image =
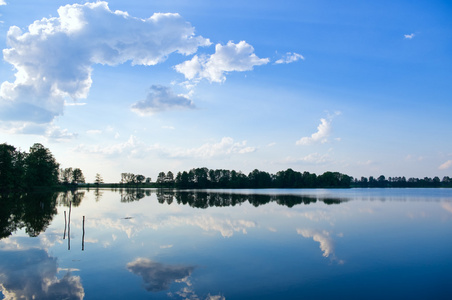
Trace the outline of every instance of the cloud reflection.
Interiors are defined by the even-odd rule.
[[[31,249],[24,251],[2,251],[1,254],[2,259],[0,265],[0,291],[6,299],[83,299],[85,294],[81,281],[79,276],[73,276],[68,271],[60,280],[56,277],[58,270],[57,262],[55,258],[50,257],[46,251],[38,249]]]
[[[142,277],[145,284],[145,290],[152,292],[157,292],[161,291],[168,290],[172,282],[180,281],[188,277],[193,271],[195,267],[193,266],[176,266],[163,264],[155,262],[145,258],[139,258],[134,261],[127,264],[127,269],[131,272]]]
[[[166,217],[156,222],[149,222],[146,216],[140,215],[136,215],[134,219],[124,222],[124,220],[118,219],[107,218],[90,220],[88,223],[90,227],[103,227],[115,229],[125,233],[129,239],[146,228],[150,228],[154,230],[158,230],[161,228],[166,228],[169,226],[179,226],[184,227],[188,225],[198,227],[207,232],[211,231],[220,233],[224,237],[232,237],[235,232],[242,232],[243,234],[247,234],[247,229],[257,227],[257,222],[240,219],[221,218],[208,215],[204,215],[192,217],[178,216],[172,216]]]
[[[329,232],[325,231],[326,230],[321,231],[309,229],[297,229],[297,233],[301,235],[306,238],[313,238],[313,240],[320,243],[320,249],[322,250],[324,258],[325,257],[329,257],[333,260],[337,260],[337,257],[335,255],[334,242]],[[344,263],[344,261],[342,260],[338,260],[339,265]]]
[[[445,210],[451,213],[452,213],[452,203],[446,202],[445,202],[441,204],[441,207]]]

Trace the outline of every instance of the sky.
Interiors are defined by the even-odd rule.
[[[108,182],[119,182],[122,172],[141,174],[154,180],[159,172],[176,172],[200,167],[241,171],[246,174],[256,169],[272,173],[289,168],[319,174],[329,171],[345,173],[356,178],[372,176],[439,177],[452,176],[452,3],[448,1],[383,1],[227,0],[169,0],[88,2],[84,1],[0,0],[0,46],[3,52],[0,67],[0,141],[26,152],[36,142],[48,147],[62,168],[81,168],[88,182],[93,182],[97,172]]]

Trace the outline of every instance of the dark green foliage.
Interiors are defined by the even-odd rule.
[[[56,185],[59,181],[59,166],[49,149],[45,148],[42,144],[37,143],[32,146],[29,153],[25,153],[17,150],[12,146],[5,143],[0,145],[0,190],[5,191],[28,189],[35,187],[47,187]],[[63,174],[62,177],[67,176]]]
[[[425,176],[423,179],[415,178],[409,178],[408,180],[404,177],[390,177],[387,179],[382,175],[376,179],[371,175],[368,180],[366,177],[361,177],[361,180],[356,179],[352,182],[351,187],[378,188],[411,188],[422,187],[427,188],[448,187],[452,187],[452,180],[447,176],[443,177],[441,181],[439,177],[430,178]]]
[[[45,148],[42,144],[36,143],[30,148],[30,151],[25,159],[25,182],[26,186],[30,187],[37,186],[52,186],[58,184],[59,166],[49,149]]]
[[[178,172],[175,181],[174,187],[183,189],[186,188],[197,188],[201,189],[206,188],[317,188],[321,187],[332,188],[349,188],[352,181],[352,177],[336,172],[327,172],[319,176],[307,172],[301,173],[288,168],[286,171],[280,171],[275,175],[256,169],[250,172],[248,176],[240,172],[220,169],[214,170],[210,170],[206,168],[196,168],[189,171]],[[164,187],[164,172],[160,172],[157,182],[160,186]]]
[[[26,154],[22,152],[15,150],[17,149],[13,146],[4,143],[0,145],[0,190],[9,190],[22,188],[24,186],[25,166],[25,160]]]

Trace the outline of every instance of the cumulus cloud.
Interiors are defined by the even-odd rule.
[[[452,167],[452,160],[449,160],[445,162],[439,166],[439,169],[442,170],[446,170]]]
[[[308,137],[304,137],[297,141],[296,140],[296,145],[308,145],[320,143],[324,143],[328,142],[328,137],[330,136],[332,128],[331,125],[333,117],[340,114],[340,112],[336,112],[333,116],[329,116],[328,118],[322,118],[320,119],[320,123],[317,128],[317,132],[313,133],[312,135]]]
[[[61,279],[57,278],[58,268],[56,259],[48,256],[46,251],[38,249],[31,249],[23,251],[1,251],[2,259],[0,265],[0,279],[1,277],[0,292],[8,299],[83,299],[85,294],[84,289],[79,276],[73,276],[68,271]]]
[[[60,127],[52,125],[52,126],[47,127],[45,134],[45,138],[46,137],[51,140],[58,141],[70,140],[75,138],[79,135],[70,132],[66,129],[61,129]]]
[[[301,55],[297,53],[293,53],[289,52],[287,54],[280,59],[275,62],[275,64],[287,64],[295,62],[300,60],[304,60],[304,57]]]
[[[310,145],[316,143],[326,143],[331,132],[331,121],[323,118],[319,120],[321,121],[321,122],[317,128],[317,132],[313,133],[310,137],[304,137],[297,141],[296,144],[299,145]]]
[[[406,39],[411,39],[416,35],[413,33],[409,34],[405,34],[404,37]]]
[[[142,116],[147,115],[151,115],[157,112],[173,109],[191,109],[195,107],[192,101],[187,96],[183,95],[176,95],[171,89],[171,88],[159,85],[152,85],[149,93],[145,99],[136,103],[132,105],[131,110]]]
[[[0,0],[0,6],[6,5],[6,4],[5,0]]]
[[[152,292],[158,292],[163,291],[169,289],[170,285],[177,280],[181,280],[190,276],[193,271],[195,267],[193,266],[176,266],[163,264],[152,261],[146,258],[137,258],[136,260],[127,264],[127,269],[131,272],[142,277],[145,284],[145,290]]]
[[[23,122],[25,123],[17,122],[12,122],[8,124],[2,123],[0,121],[0,128],[5,131],[11,134],[22,134],[41,135],[49,140],[58,141],[64,141],[73,139],[79,136],[75,133],[71,133],[66,129],[62,129],[52,123],[46,124],[38,124],[30,122]]]
[[[225,45],[217,44],[215,48],[215,53],[207,57],[195,55],[192,59],[175,66],[176,71],[181,72],[188,80],[197,80],[206,79],[212,82],[223,82],[226,80],[225,73],[235,71],[247,71],[252,70],[254,66],[266,64],[269,62],[269,58],[261,58],[257,57],[252,46],[244,41],[242,41],[236,44],[230,41]]]
[[[194,28],[178,14],[164,13],[156,13],[146,19],[135,18],[124,12],[110,10],[107,3],[101,1],[93,3],[66,5],[58,8],[58,17],[46,18],[36,21],[28,27],[28,31],[24,32],[18,27],[12,25],[7,34],[7,43],[9,48],[3,50],[4,60],[12,65],[16,71],[14,82],[3,81],[0,88],[0,118],[4,121],[24,121],[38,123],[49,123],[57,116],[63,114],[65,99],[70,98],[75,99],[86,98],[92,84],[91,73],[95,64],[100,64],[113,66],[130,61],[132,65],[153,65],[163,62],[172,52],[187,55],[195,53],[199,47],[211,45],[209,40],[194,34]]]

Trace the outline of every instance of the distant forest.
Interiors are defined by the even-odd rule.
[[[272,174],[255,169],[247,175],[240,171],[219,169],[214,170],[206,168],[194,168],[188,171],[178,172],[176,176],[172,171],[159,173],[155,182],[141,174],[121,173],[121,179],[119,183],[104,184],[102,176],[98,173],[93,184],[99,187],[117,186],[134,187],[149,187],[187,189],[246,188],[346,188],[357,187],[366,188],[435,187],[452,187],[452,179],[446,175],[441,181],[438,177],[431,178],[427,177],[421,179],[417,178],[393,177],[386,178],[383,174],[375,179],[372,175],[368,178],[364,177],[357,179],[342,173],[328,171],[320,175],[313,173],[296,171],[289,169]],[[19,151],[13,146],[3,143],[0,147],[0,191],[11,191],[32,189],[38,187],[50,187],[75,188],[79,186],[87,186],[83,173],[80,168],[70,168],[60,169],[58,163],[50,151],[41,144],[37,143],[32,146],[28,152]]]
[[[438,177],[430,178],[426,177],[422,179],[415,178],[395,177],[391,177],[387,178],[382,175],[377,178],[370,176],[369,178],[363,177],[357,179],[342,173],[328,171],[318,176],[314,173],[293,171],[293,169],[289,169],[272,174],[255,169],[247,175],[240,172],[225,170],[210,170],[206,168],[196,168],[189,171],[178,172],[175,178],[171,171],[166,173],[160,172],[155,183],[160,187],[171,187],[183,189],[225,188],[350,188],[354,187],[367,188],[389,188],[412,187],[452,187],[452,179],[446,175],[441,181]]]

